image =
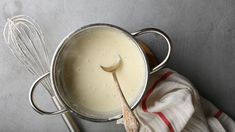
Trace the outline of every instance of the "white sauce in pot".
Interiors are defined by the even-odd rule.
[[[78,110],[83,108],[94,113],[111,113],[115,111],[121,111],[120,101],[114,81],[112,77],[112,74],[104,71],[100,68],[100,65],[109,66],[116,62],[115,56],[120,55],[122,59],[122,63],[121,67],[117,71],[117,75],[123,92],[128,102],[132,105],[141,94],[145,86],[147,70],[145,62],[140,50],[131,39],[120,31],[115,29],[104,27],[96,27],[83,31],[76,36],[70,44],[63,56],[63,67],[62,72],[64,87],[66,94],[70,100],[69,100],[74,106],[78,106]]]

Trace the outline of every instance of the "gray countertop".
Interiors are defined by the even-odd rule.
[[[7,18],[19,14],[23,14],[28,15],[36,19],[41,26],[50,48],[52,54],[59,43],[68,33],[82,26],[98,22],[114,24],[123,28],[130,32],[149,27],[153,27],[161,29],[169,35],[173,43],[173,51],[168,66],[189,78],[202,95],[210,100],[234,119],[235,117],[235,80],[234,82],[235,73],[235,1],[231,0],[128,0],[98,0],[94,1],[90,0],[71,0],[69,1],[63,0],[1,0],[0,3],[1,10],[0,15],[0,31],[2,31]],[[15,131],[24,132],[29,132],[33,131],[38,132],[63,132],[68,131],[60,116],[42,116],[36,113],[29,105],[28,96],[29,87],[36,78],[30,75],[10,52],[1,35],[0,43],[0,91],[0,131],[5,132],[11,132]],[[124,131],[123,127],[114,123],[93,123],[78,119],[78,123],[83,131],[92,132]],[[47,109],[53,110],[49,97],[43,89],[37,91],[40,104]],[[161,58],[164,54],[164,47],[160,45],[156,46],[153,38],[147,38],[148,43],[157,56]]]

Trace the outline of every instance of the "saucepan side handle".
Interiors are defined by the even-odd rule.
[[[171,52],[171,43],[170,39],[167,34],[160,30],[155,28],[146,28],[141,30],[140,30],[136,32],[131,33],[134,37],[144,34],[149,33],[153,33],[161,36],[166,40],[168,49],[167,54],[163,61],[152,69],[151,68],[150,74],[152,74],[156,72],[163,67],[164,67],[170,56]]]
[[[34,92],[37,85],[44,79],[51,74],[49,72],[45,74],[38,78],[32,85],[29,92],[29,98],[30,104],[33,109],[40,114],[45,115],[55,115],[63,113],[67,111],[67,109],[65,108],[63,108],[59,110],[51,112],[45,111],[38,107],[35,103],[34,96]],[[53,95],[52,99],[55,100],[54,98],[57,98],[54,96]]]

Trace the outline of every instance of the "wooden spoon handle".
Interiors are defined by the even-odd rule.
[[[116,85],[119,92],[120,97],[122,105],[122,110],[124,122],[124,125],[127,132],[138,132],[139,130],[139,123],[134,114],[131,110],[126,100],[122,91],[119,83],[117,77],[116,72],[113,72],[112,74]]]

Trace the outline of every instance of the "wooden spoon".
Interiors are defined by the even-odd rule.
[[[119,96],[121,100],[122,110],[124,122],[124,125],[127,132],[138,132],[139,130],[139,123],[134,114],[131,110],[126,100],[122,91],[119,83],[117,78],[116,71],[120,66],[122,61],[121,62],[121,58],[122,57],[118,56],[118,60],[116,64],[113,65],[108,67],[100,66],[104,71],[112,73],[114,81],[116,85],[117,90],[119,94]]]

